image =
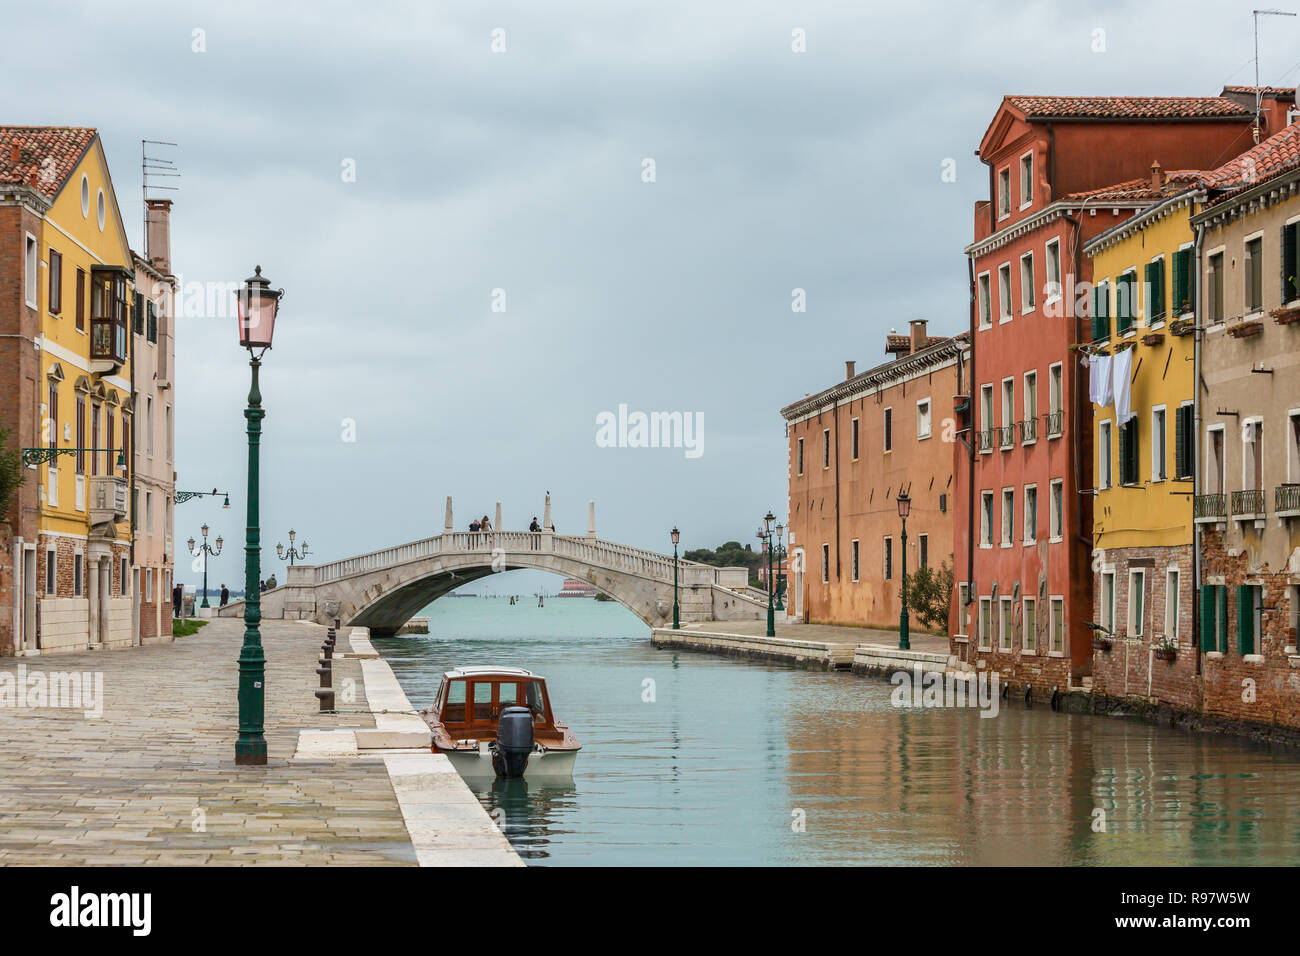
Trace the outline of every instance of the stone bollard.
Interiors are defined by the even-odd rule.
[[[326,659],[332,659],[333,653],[333,645],[327,642],[321,645],[321,651],[325,658]]]
[[[319,711],[323,713],[330,712],[334,710],[335,695],[333,689],[322,689],[316,691],[315,694],[320,701]]]
[[[332,686],[332,666],[328,659],[321,658],[319,667],[315,670],[320,678],[320,687],[324,688],[328,688]]]

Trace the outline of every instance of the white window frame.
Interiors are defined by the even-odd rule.
[[[1000,596],[999,601],[999,618],[998,622],[999,632],[999,651],[1011,651],[1014,645],[1014,599],[1009,596]]]
[[[1284,417],[1283,426],[1285,430],[1283,446],[1286,450],[1287,462],[1286,474],[1288,483],[1300,483],[1300,429],[1296,426],[1300,425],[1300,408],[1289,408]]]
[[[1023,420],[1027,422],[1032,420],[1035,424],[1038,417],[1037,408],[1037,369],[1024,372],[1022,383],[1022,394]],[[1037,430],[1035,426],[1031,437],[1026,439],[1022,437],[1022,445],[1034,445],[1037,441]]]
[[[75,551],[73,555],[73,597],[82,597],[85,592],[85,557],[83,553],[79,551]]]
[[[1009,260],[998,265],[999,285],[999,324],[1004,324],[1012,321],[1014,316],[1014,309],[1012,303],[1012,287],[1011,264]]]
[[[1258,267],[1252,265],[1251,270],[1258,268],[1262,270],[1265,246],[1264,233],[1262,230],[1242,237],[1242,266],[1243,292],[1242,309],[1244,316],[1248,318],[1256,318],[1263,314],[1264,308],[1264,303],[1268,296],[1267,287],[1267,277],[1261,274],[1261,300],[1259,308],[1251,309],[1248,300],[1250,293],[1250,271],[1245,267],[1249,258],[1248,253],[1249,244],[1256,239],[1260,240],[1261,261]]]
[[[24,301],[29,308],[37,309],[39,300],[39,269],[40,257],[39,242],[36,236],[29,232],[25,232],[24,259]]]
[[[1034,253],[1031,249],[1019,257],[1021,288],[1021,314],[1026,315],[1034,312],[1037,306],[1037,300],[1034,273]],[[1026,260],[1028,260],[1028,270],[1026,270]]]
[[[1115,628],[1116,593],[1116,574],[1113,566],[1107,566],[1102,569],[1099,587],[1100,623],[1109,629],[1110,636],[1114,636]],[[1109,601],[1106,600],[1109,585]]]
[[[1150,439],[1151,449],[1151,482],[1156,483],[1168,480],[1168,422],[1166,405],[1160,404],[1151,407],[1151,435]],[[1160,421],[1159,434],[1157,435],[1156,421]],[[1159,463],[1160,471],[1156,471]]]
[[[917,413],[917,441],[929,439],[932,434],[932,399],[928,397],[916,401]]]
[[[1018,172],[1020,179],[1020,201],[1019,210],[1022,211],[1032,206],[1034,197],[1033,185],[1034,171],[1034,159],[1032,149],[1019,156]],[[1028,160],[1028,174],[1026,177],[1026,160]]]
[[[981,418],[980,431],[988,431],[995,428],[994,409],[994,386],[992,382],[981,385],[981,403],[980,410]],[[980,449],[983,454],[992,454],[994,444],[990,441],[988,449]]]
[[[1045,248],[1045,304],[1052,304],[1057,302],[1063,297],[1061,271],[1060,241],[1058,237],[1047,242]],[[1055,270],[1055,278],[1051,275]]]
[[[1257,483],[1259,488],[1264,490],[1263,475],[1266,464],[1263,451],[1264,421],[1263,416],[1253,415],[1242,419],[1240,436],[1241,440],[1241,491],[1254,491]],[[1247,461],[1253,462],[1254,454],[1248,454],[1248,445],[1257,444],[1260,448],[1260,461],[1258,473],[1250,484],[1247,479]],[[1248,429],[1257,436],[1254,442],[1245,440]],[[1249,426],[1258,426],[1253,429]]]
[[[1226,483],[1228,448],[1226,440],[1226,427],[1222,422],[1207,427],[1204,451],[1202,478],[1208,493],[1227,494],[1227,488]],[[1219,464],[1218,487],[1218,492],[1209,492],[1212,462],[1213,442],[1213,432],[1221,433],[1222,458]]]
[[[1140,638],[1145,636],[1144,623],[1146,608],[1145,594],[1146,568],[1130,568],[1128,578],[1126,636]],[[1134,587],[1134,579],[1141,579],[1137,592],[1140,596],[1140,607],[1135,614]]]
[[[1037,602],[1035,597],[1022,597],[1022,619],[1021,652],[1028,654],[1036,654],[1037,650],[1036,639],[1037,613]],[[1035,610],[1033,627],[1030,626],[1030,616],[1027,611],[1031,606]]]
[[[1095,456],[1097,463],[1096,489],[1101,490],[1107,490],[1113,487],[1113,455],[1112,442],[1113,424],[1110,418],[1098,420],[1097,448]]]
[[[1064,498],[1063,478],[1050,479],[1049,488],[1049,542],[1058,543],[1063,540]]]
[[[1001,531],[1000,547],[1005,548],[1012,548],[1014,540],[1015,488],[1005,487],[1002,490],[1001,502],[1002,508],[1000,525]]]
[[[1049,644],[1048,648],[1049,656],[1064,656],[1065,652],[1066,633],[1068,629],[1065,623],[1065,604],[1063,595],[1049,595]],[[1061,608],[1061,625],[1059,632],[1056,623],[1055,607],[1059,604]],[[1059,643],[1060,647],[1055,646]]]
[[[1063,413],[1064,405],[1063,401],[1064,397],[1063,363],[1057,362],[1049,365],[1049,414],[1052,418],[1059,412]],[[1062,414],[1062,428],[1053,434],[1048,428],[1049,437],[1059,437],[1063,432],[1063,414]]]
[[[1012,207],[1011,196],[1011,167],[1008,165],[997,171],[996,182],[997,221],[1001,221],[1010,217]]]
[[[978,329],[984,329],[991,328],[993,324],[992,307],[992,296],[991,273],[988,269],[977,275],[977,311]]]
[[[57,595],[58,554],[56,547],[47,547],[44,569],[44,596],[53,597]]]
[[[982,596],[978,598],[976,615],[977,647],[981,650],[990,650],[992,635],[989,631],[993,630],[993,612],[991,596]]]
[[[859,460],[860,454],[860,419],[854,416],[851,420],[851,461]]]
[[[981,495],[980,532],[980,548],[989,549],[993,548],[992,528],[993,518],[994,492],[990,490],[982,490]]]
[[[1181,570],[1178,565],[1169,565],[1166,569],[1166,602],[1164,632],[1165,638],[1171,640],[1176,644],[1180,639],[1180,616],[1179,612],[1180,604],[1182,579]]]
[[[1030,483],[1025,485],[1022,491],[1022,521],[1023,545],[1029,546],[1037,543],[1037,516],[1038,504],[1036,483]],[[1030,501],[1031,491],[1034,499],[1034,519],[1033,526],[1030,525]]]

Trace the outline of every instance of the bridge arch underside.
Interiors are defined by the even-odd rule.
[[[503,568],[493,569],[490,554],[485,556],[439,556],[402,568],[362,575],[338,582],[338,593],[332,597],[340,602],[340,615],[349,625],[367,627],[375,637],[390,636],[431,603],[458,587],[501,571],[528,569],[546,571],[565,577],[586,581],[629,610],[648,626],[661,626],[672,620],[672,586],[633,575],[597,567],[559,555],[541,554],[531,561],[527,556],[511,555]],[[329,600],[336,587],[328,584],[319,586],[320,597]]]

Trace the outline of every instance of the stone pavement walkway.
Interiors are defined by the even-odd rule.
[[[109,865],[148,864],[175,865],[415,865],[416,857],[382,756],[344,761],[291,760],[300,730],[376,726],[367,706],[358,660],[335,660],[333,684],[337,693],[349,677],[356,685],[356,701],[337,705],[360,713],[332,715],[318,713],[316,663],[326,628],[297,621],[264,621],[261,631],[268,661],[265,720],[269,759],[266,767],[236,767],[233,757],[237,728],[237,659],[243,636],[242,620],[213,619],[195,635],[168,644],[115,651],[0,659],[0,673],[102,672],[104,701],[102,719],[86,718],[80,709],[0,707],[0,864]]]
[[[898,647],[898,631],[847,626],[808,624],[785,624],[778,621],[774,628],[777,638],[855,645],[866,644],[878,644],[894,648]],[[766,635],[766,620],[758,621],[735,621],[683,624],[682,630],[697,630],[751,636]],[[909,637],[910,648],[915,651],[947,654],[949,650],[949,638],[911,630]]]

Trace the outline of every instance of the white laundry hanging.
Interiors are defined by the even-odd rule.
[[[1090,376],[1089,391],[1090,400],[1100,406],[1109,406],[1112,401],[1111,359],[1109,355],[1100,354],[1091,356],[1089,363]]]
[[[1128,348],[1116,353],[1112,361],[1113,393],[1117,425],[1124,425],[1134,416],[1130,409],[1133,348]]]

